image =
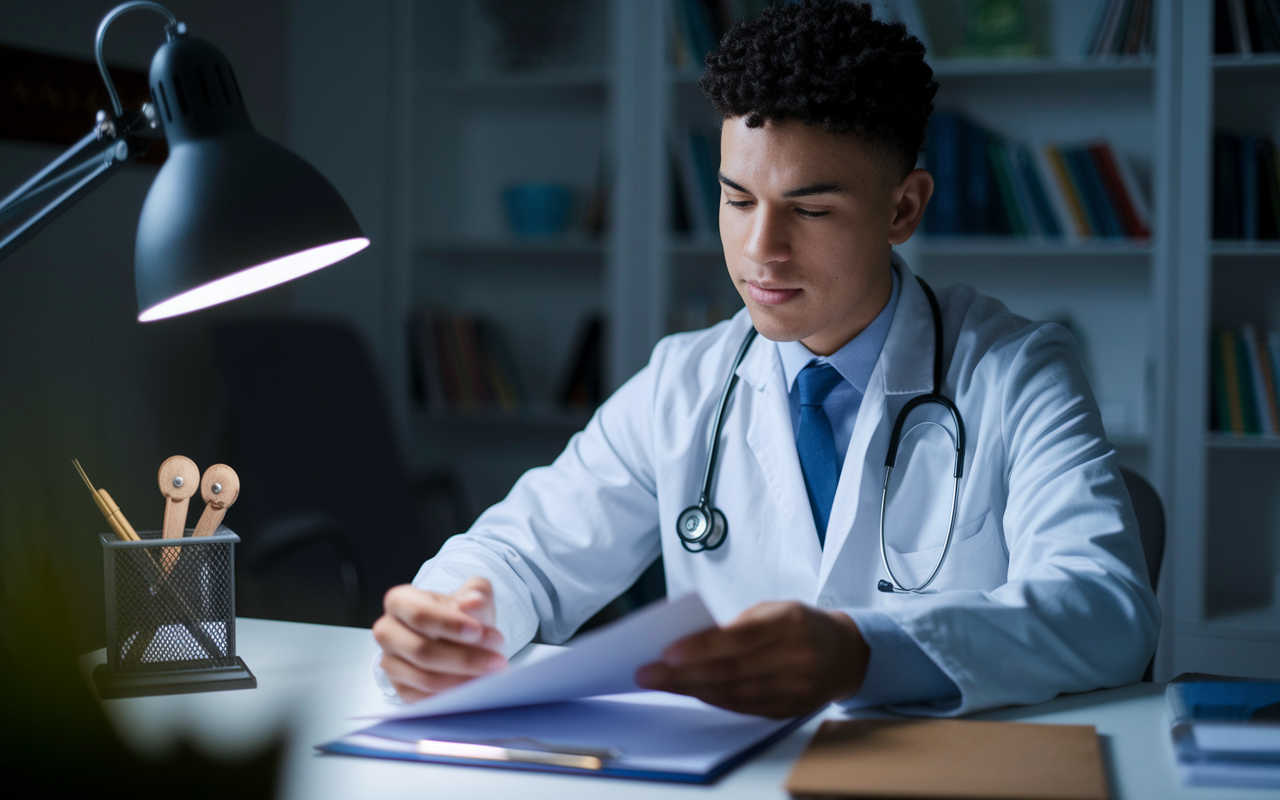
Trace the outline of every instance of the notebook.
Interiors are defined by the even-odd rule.
[[[964,720],[932,720],[865,719],[824,722],[786,780],[786,789],[796,797],[905,797],[926,799],[981,798],[992,800],[1107,800],[1109,791],[1095,727]]]

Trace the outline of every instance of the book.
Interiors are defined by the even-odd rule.
[[[1215,331],[1211,338],[1210,347],[1210,371],[1211,381],[1210,408],[1210,429],[1219,432],[1232,432],[1232,427],[1226,385],[1225,356],[1219,332]]]
[[[1166,687],[1165,696],[1177,767],[1184,784],[1194,786],[1280,787],[1280,681],[1203,680],[1185,681],[1176,679]]]
[[[584,323],[572,359],[558,398],[562,405],[572,408],[595,408],[603,401],[603,318],[594,315]]]
[[[512,358],[504,336],[493,322],[477,315],[439,310],[419,310],[412,315],[411,366],[415,396],[421,406],[430,413],[462,412],[467,413],[496,408],[505,412],[514,411],[530,403],[530,398]]]
[[[1099,176],[1113,208],[1119,217],[1125,235],[1132,238],[1149,238],[1150,230],[1145,221],[1140,218],[1129,189],[1121,175],[1115,154],[1108,142],[1094,142],[1089,145],[1087,149],[1093,164]]]
[[[1063,234],[1064,220],[1050,199],[1042,176],[1036,160],[1027,146],[1019,143],[1012,146],[1010,154],[1034,212],[1041,235],[1052,238],[1060,238]]]
[[[1238,333],[1245,361],[1248,365],[1250,402],[1252,408],[1253,432],[1265,435],[1273,435],[1277,433],[1277,427],[1274,421],[1272,405],[1268,395],[1270,370],[1265,363],[1256,330],[1252,325],[1247,324],[1240,327]]]
[[[996,183],[1002,203],[1010,223],[1010,232],[1023,237],[1031,232],[1030,226],[1016,192],[1004,144],[993,138],[988,145],[988,156],[996,177]]]
[[[1083,147],[1073,147],[1065,150],[1064,154],[1078,186],[1082,188],[1082,196],[1093,227],[1103,236],[1109,238],[1119,238],[1125,236],[1118,215],[1113,207],[1087,148]]]
[[[964,119],[958,112],[936,111],[929,122],[926,140],[925,155],[926,165],[935,179],[935,194],[926,209],[924,221],[925,232],[934,235],[954,235],[962,232],[961,215],[962,206],[961,193],[965,184],[961,167],[961,133]]]
[[[1078,235],[1082,237],[1094,235],[1094,231],[1082,199],[1080,189],[1067,165],[1060,148],[1051,143],[1043,146],[1046,160],[1052,168],[1051,173],[1070,212],[1070,217]]]
[[[1217,334],[1222,359],[1225,405],[1227,413],[1228,424],[1225,430],[1241,436],[1247,432],[1242,400],[1241,381],[1234,334],[1230,329],[1220,329]]]

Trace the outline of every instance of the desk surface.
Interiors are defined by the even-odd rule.
[[[659,796],[730,796],[736,798],[787,798],[782,785],[791,765],[819,724],[815,719],[710,788],[632,781],[585,778],[320,755],[312,747],[363,726],[353,715],[376,713],[388,706],[371,678],[370,666],[376,647],[369,630],[247,619],[238,620],[237,650],[258,678],[258,689],[106,701],[107,712],[128,741],[144,753],[163,753],[181,736],[213,755],[240,755],[255,749],[281,731],[289,736],[283,796],[291,798],[507,798],[595,798],[607,791],[612,800]],[[1162,685],[1136,684],[1126,687],[1058,698],[1042,705],[989,712],[975,718],[1047,723],[1094,724],[1101,735],[1116,800],[1187,798],[1280,798],[1280,791],[1185,788],[1177,781],[1164,713]]]

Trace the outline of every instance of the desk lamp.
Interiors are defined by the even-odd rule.
[[[105,15],[96,32],[95,56],[112,104],[112,113],[100,111],[94,129],[0,203],[0,224],[48,201],[0,241],[0,261],[127,162],[145,153],[147,138],[159,138],[161,129],[171,151],[147,194],[138,226],[135,250],[135,282],[141,323],[191,312],[266,289],[328,266],[365,248],[369,243],[340,194],[316,169],[291,151],[257,133],[251,125],[236,78],[226,57],[210,43],[188,35],[186,25],[157,2],[122,3]],[[125,12],[146,9],[166,16],[166,43],[153,55],[149,74],[151,101],[137,111],[123,109],[102,55],[108,25]]]

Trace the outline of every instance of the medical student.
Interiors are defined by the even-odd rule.
[[[552,465],[530,471],[464,534],[451,538],[410,584],[390,590],[374,633],[383,650],[377,672],[382,685],[410,702],[499,668],[530,639],[562,643],[662,554],[669,595],[699,591],[721,627],[680,640],[636,676],[643,686],[686,694],[736,711],[780,717],[806,712],[830,702],[898,706],[921,713],[956,714],[1136,681],[1154,651],[1159,621],[1131,505],[1070,335],[1057,325],[1029,322],[967,286],[929,290],[891,250],[916,230],[934,187],[931,174],[915,167],[937,88],[918,39],[872,18],[867,5],[837,0],[778,6],[734,27],[708,59],[701,87],[722,117],[720,229],[728,271],[746,307],[728,322],[661,340],[648,365],[610,397]],[[685,512],[696,535],[712,507],[728,524],[721,541],[688,541]],[[715,432],[716,408],[740,351],[736,382]],[[708,498],[700,498],[712,441],[719,443]],[[895,469],[885,489],[886,454],[897,438]]]

